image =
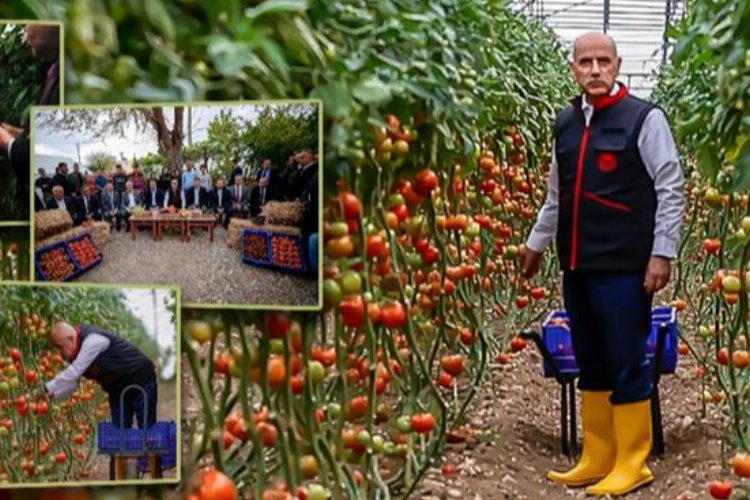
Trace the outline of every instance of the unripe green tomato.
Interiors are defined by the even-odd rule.
[[[389,441],[390,442],[386,442],[383,448],[383,451],[386,456],[394,456],[396,452],[396,447],[394,443]]]
[[[340,286],[336,280],[329,278],[324,281],[324,302],[326,308],[331,308],[336,307],[340,303],[343,298],[343,292]]]
[[[374,453],[380,453],[383,451],[384,447],[385,441],[383,437],[379,435],[375,435],[372,439],[372,448]]]
[[[234,358],[230,361],[229,366],[229,372],[232,377],[240,378],[241,374],[241,367],[239,362],[237,362]]]
[[[330,418],[335,420],[340,418],[341,412],[341,408],[340,404],[336,403],[329,403],[327,406],[327,413],[330,417]]]
[[[348,271],[342,276],[341,281],[342,289],[345,294],[350,295],[357,294],[361,292],[362,286],[362,277],[359,272],[353,271]]]
[[[313,360],[308,363],[308,375],[310,379],[313,383],[318,383],[324,380],[326,376],[325,368],[321,362]]]
[[[337,238],[348,235],[349,233],[349,227],[346,222],[334,222],[329,227],[329,232],[332,237]]]
[[[387,200],[387,208],[392,209],[402,205],[405,203],[404,197],[400,194],[396,193],[389,196]]]
[[[371,435],[368,431],[364,430],[363,430],[358,434],[357,439],[359,443],[365,446],[367,446],[371,443],[372,439]]]
[[[307,500],[327,500],[328,496],[328,491],[322,486],[318,484],[313,484],[308,487],[307,492]]]
[[[397,428],[401,433],[406,434],[411,432],[411,420],[409,416],[403,415],[398,418],[397,423]]]
[[[270,342],[270,352],[273,354],[283,354],[284,352],[284,344],[282,339],[272,339]]]
[[[410,297],[412,296],[414,292],[414,288],[412,285],[408,284],[404,287],[404,293],[406,297]]]
[[[465,235],[471,238],[473,238],[479,236],[481,229],[481,228],[478,223],[474,222],[473,222],[468,225]]]
[[[371,303],[373,300],[373,296],[371,292],[366,292],[362,294],[363,298],[363,300],[367,303]]]
[[[415,252],[408,252],[406,258],[407,256],[407,263],[410,268],[420,268],[423,262],[422,256]]]

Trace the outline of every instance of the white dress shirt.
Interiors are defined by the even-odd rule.
[[[682,222],[682,214],[685,203],[683,193],[684,175],[679,163],[679,155],[666,117],[662,111],[655,108],[649,112],[643,122],[637,141],[638,150],[649,175],[654,183],[657,199],[652,255],[665,257],[671,259],[676,257]],[[551,165],[549,177],[547,197],[538,215],[537,220],[526,242],[526,246],[535,252],[543,252],[556,234],[558,221],[559,189],[558,167],[555,152],[555,145],[553,140]],[[594,106],[587,101],[584,94],[582,101],[582,110],[588,127],[594,112]],[[619,85],[615,84],[610,95],[615,95],[619,89]]]
[[[74,361],[54,378],[45,384],[48,393],[55,399],[62,399],[72,394],[78,387],[80,378],[102,352],[109,348],[110,341],[107,337],[93,333],[87,336],[83,341],[79,352]]]

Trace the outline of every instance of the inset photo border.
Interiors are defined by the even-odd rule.
[[[181,302],[179,288],[123,285],[89,285],[18,282],[0,282],[0,324],[5,333],[0,338],[0,484],[3,489],[70,486],[177,484],[181,479],[181,346],[180,342]]]
[[[322,307],[323,250],[321,246],[323,201],[323,111],[320,99],[222,102],[76,105],[32,109],[32,174],[36,182],[31,197],[34,280],[179,285],[186,308],[318,310]],[[64,273],[53,267],[48,253],[54,251],[65,264]]]

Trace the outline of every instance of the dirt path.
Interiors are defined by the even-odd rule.
[[[506,365],[496,365],[468,414],[467,427],[477,432],[478,439],[472,444],[450,445],[444,455],[428,473],[414,498],[431,499],[451,498],[490,499],[554,499],[587,498],[582,489],[566,489],[546,480],[545,474],[548,469],[565,470],[571,463],[560,453],[559,432],[559,395],[557,383],[552,379],[544,379],[541,374],[541,358],[531,345]],[[660,389],[667,452],[662,459],[651,459],[650,463],[657,479],[652,485],[620,498],[633,499],[676,499],[683,500],[708,498],[706,487],[709,481],[722,476],[720,434],[722,416],[717,406],[709,404],[706,418],[701,417],[701,384],[694,374],[692,359],[681,357],[676,375],[662,378]],[[442,464],[452,464],[457,470],[456,474],[446,478],[441,473]]]

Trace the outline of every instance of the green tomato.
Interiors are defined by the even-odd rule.
[[[352,295],[360,293],[362,289],[362,278],[360,273],[353,271],[348,271],[341,277],[341,283],[344,293],[348,295]]]
[[[383,451],[386,456],[394,456],[396,452],[396,447],[394,443],[392,442],[386,442],[383,448]]]
[[[308,487],[307,494],[307,500],[326,500],[328,497],[328,491],[322,486],[318,484],[313,484]]]
[[[404,197],[400,194],[396,193],[398,194],[393,194],[388,197],[387,202],[387,208],[392,209],[402,205],[405,203]]]
[[[5,397],[9,394],[10,388],[9,384],[6,382],[0,382],[0,398],[4,398]]]
[[[8,380],[9,385],[11,389],[16,389],[20,387],[20,381],[17,377],[13,377]]]
[[[367,446],[371,443],[372,439],[371,435],[368,431],[364,430],[363,430],[358,434],[357,439],[361,445]]]
[[[411,432],[411,419],[408,415],[404,415],[399,417],[397,421],[397,429],[402,433],[406,434]]]
[[[330,225],[329,231],[332,237],[339,238],[345,236],[349,234],[349,225],[345,222],[335,222]]]
[[[9,436],[10,432],[6,427],[0,427],[0,438],[3,438]]]
[[[372,448],[375,453],[380,453],[384,450],[385,441],[383,437],[379,435],[375,435],[372,439]]]
[[[339,418],[341,414],[341,408],[340,404],[336,403],[329,403],[327,406],[327,413],[330,417],[330,418],[335,420]]]
[[[284,344],[282,339],[272,339],[270,342],[270,352],[274,354],[279,354],[279,355],[284,353]]]
[[[481,228],[478,223],[474,222],[471,222],[468,226],[465,233],[467,237],[473,238],[479,236],[481,229]]]
[[[343,292],[340,286],[336,280],[328,278],[324,282],[323,290],[324,292],[324,302],[326,308],[331,308],[335,307],[340,303],[343,298]]]
[[[420,268],[423,262],[422,256],[415,252],[408,252],[406,256],[408,265],[411,268]]]
[[[324,380],[326,376],[325,368],[321,362],[313,360],[308,363],[308,375],[310,379],[313,383],[318,383]]]
[[[229,372],[232,377],[234,377],[238,378],[241,376],[241,372],[240,363],[238,363],[234,358],[230,361],[229,366]]]

